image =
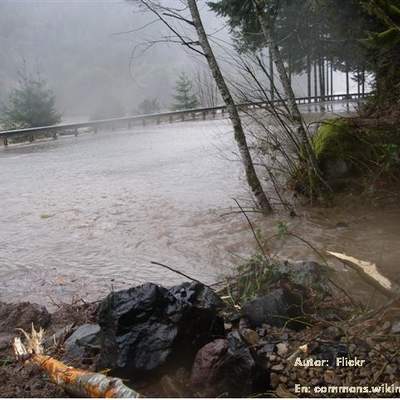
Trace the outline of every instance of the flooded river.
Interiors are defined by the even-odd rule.
[[[232,197],[246,202],[249,196],[235,152],[230,125],[226,120],[218,120],[143,127],[131,131],[103,132],[0,149],[0,193],[1,203],[0,226],[0,300],[14,301],[29,300],[44,303],[68,301],[75,295],[95,300],[111,289],[151,281],[166,285],[180,282],[182,277],[150,263],[157,260],[207,283],[213,283],[255,249],[252,235],[240,214],[226,214],[234,205]],[[290,229],[308,240],[319,249],[343,252],[377,263],[383,273],[396,278],[400,256],[400,211],[394,208],[370,214],[349,201],[348,207],[337,209],[300,211],[298,218],[288,220]],[[294,259],[318,258],[305,244],[292,238],[283,243],[271,242],[271,249],[283,257]],[[277,222],[289,217],[277,215],[261,223],[266,235],[276,233]]]

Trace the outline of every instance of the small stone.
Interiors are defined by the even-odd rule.
[[[275,344],[269,343],[265,345],[264,345],[262,349],[261,349],[263,353],[273,353],[275,349]]]
[[[241,318],[239,322],[239,330],[243,330],[244,329],[249,328],[249,324],[247,319],[245,318]]]
[[[273,372],[270,375],[270,379],[271,387],[274,389],[278,386],[280,382],[280,378],[278,374]]]
[[[381,328],[382,331],[386,331],[390,329],[391,327],[391,323],[390,321],[386,321]]]
[[[262,337],[266,336],[267,332],[266,329],[262,328],[257,328],[257,333],[258,333],[260,337]]]
[[[330,326],[323,331],[322,336],[328,339],[331,339],[336,340],[343,336],[342,331],[338,328],[334,326]]]
[[[396,366],[390,364],[386,366],[385,370],[385,374],[391,375],[396,373],[397,369]]]
[[[280,343],[276,345],[277,349],[277,353],[282,357],[285,356],[288,352],[288,344],[286,343]]]
[[[400,321],[397,322],[393,324],[391,329],[391,333],[396,334],[400,334]]]
[[[286,376],[282,375],[281,374],[280,379],[279,377],[281,383],[286,383],[288,382],[288,378]]]
[[[279,372],[279,371],[283,371],[284,369],[284,365],[282,364],[276,364],[278,365],[273,365],[271,368],[271,370]]]
[[[260,340],[260,338],[256,331],[249,329],[239,329],[240,335],[241,335],[245,342],[251,346],[254,346],[258,344]]]
[[[332,370],[326,370],[324,373],[324,381],[328,384],[333,384],[335,380],[336,376],[335,372]]]
[[[230,331],[232,328],[232,324],[230,323],[224,323],[224,329],[228,331]]]
[[[11,343],[13,338],[15,335],[5,334],[0,334],[0,351],[2,351],[10,347],[11,347]]]

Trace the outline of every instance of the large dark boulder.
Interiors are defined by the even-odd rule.
[[[300,329],[306,327],[301,322],[301,320],[304,315],[302,306],[303,304],[303,300],[299,294],[292,293],[288,290],[280,288],[281,289],[275,289],[265,296],[259,297],[245,304],[242,309],[242,314],[248,321],[252,327],[258,327],[263,324],[267,324],[272,326],[281,327],[285,326],[294,329]]]
[[[218,310],[222,303],[218,296],[209,288],[199,283],[192,282],[173,287],[169,289],[150,283],[140,286],[112,293],[100,304],[98,315],[98,322],[101,328],[100,337],[101,349],[98,364],[99,368],[111,368],[114,375],[131,379],[140,378],[144,373],[158,370],[169,363],[172,359],[177,360],[183,358],[180,362],[189,365],[193,360],[198,349],[215,338],[224,334],[223,320],[218,315]]]
[[[222,395],[232,397],[241,397],[249,395],[256,392],[261,393],[266,391],[268,387],[268,374],[256,362],[250,350],[237,331],[230,332],[226,339],[218,339],[209,343],[200,349],[196,356],[193,366],[191,376],[191,382],[192,388],[196,393],[202,397],[214,397]]]

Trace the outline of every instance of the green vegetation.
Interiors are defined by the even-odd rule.
[[[313,139],[313,147],[318,161],[323,162],[327,160],[341,160],[348,161],[360,143],[355,135],[351,135],[351,129],[348,124],[348,122],[344,119],[337,118],[326,121],[322,123]]]
[[[384,127],[380,126],[374,127],[362,126],[363,120],[358,118],[354,120],[341,118],[326,121],[321,125],[313,139],[313,145],[318,162],[320,163],[324,172],[329,176],[329,164],[335,166],[335,163],[342,162],[346,163],[347,168],[346,172],[350,172],[350,176],[357,178],[363,175],[367,180],[379,178],[391,180],[399,178],[400,155],[400,135],[398,130],[394,127]]]
[[[175,103],[173,105],[173,110],[182,110],[196,108],[199,104],[197,97],[193,92],[193,87],[192,83],[188,77],[185,73],[181,73],[178,78],[176,83],[176,87],[175,89],[176,93],[174,96]]]
[[[308,94],[312,96],[311,89],[323,97],[332,90],[328,77],[328,68],[346,73],[347,92],[351,73],[360,93],[364,91],[367,77],[371,79],[371,83],[374,90],[366,105],[360,109],[358,117],[349,120],[335,119],[322,124],[312,141],[312,155],[306,148],[304,141],[295,149],[297,159],[287,168],[290,184],[297,191],[310,197],[325,198],[327,193],[332,194],[331,178],[343,174],[376,180],[386,175],[391,179],[398,177],[399,157],[399,132],[396,126],[400,111],[400,0],[353,0],[287,1],[267,0],[247,1],[233,0],[214,0],[209,2],[210,7],[219,15],[227,18],[240,53],[255,55],[260,60],[265,59],[265,52],[271,44],[278,43],[280,55],[284,60],[288,75],[306,73]],[[266,40],[262,33],[262,23],[255,4],[259,6],[268,17],[271,41]],[[315,156],[317,167],[307,162]],[[269,73],[273,75],[275,66],[271,63]],[[371,123],[371,117],[380,119]]]
[[[47,87],[47,83],[39,77],[35,78],[26,74],[20,74],[20,78],[18,82],[18,86],[10,93],[7,103],[3,106],[0,121],[1,125],[7,129],[18,129],[58,124],[61,120],[61,115],[56,111],[55,104],[55,97],[52,91]]]

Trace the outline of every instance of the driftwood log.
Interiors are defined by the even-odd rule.
[[[90,372],[68,366],[57,360],[49,356],[43,355],[43,348],[41,344],[44,334],[43,330],[36,331],[32,325],[32,331],[30,335],[21,330],[26,339],[26,346],[18,336],[13,341],[13,348],[16,359],[27,363],[34,364],[42,368],[49,377],[52,382],[60,386],[67,392],[72,395],[79,397],[106,398],[136,398],[141,397],[138,393],[124,385],[121,379],[109,377],[103,374]]]

